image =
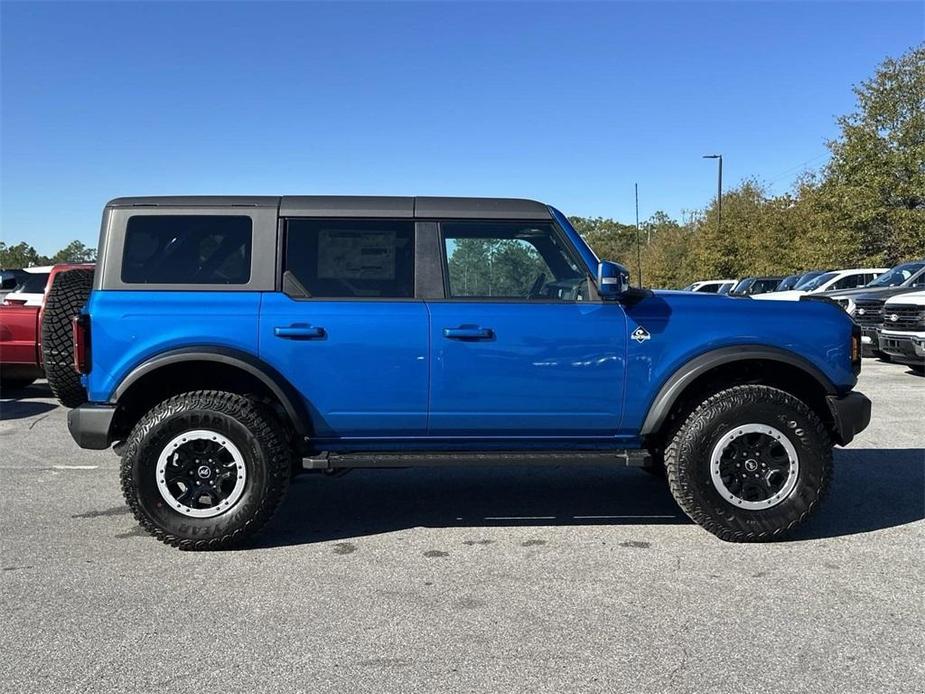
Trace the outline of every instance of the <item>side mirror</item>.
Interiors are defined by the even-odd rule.
[[[624,294],[629,291],[629,271],[623,266],[617,263],[605,260],[599,262],[597,282],[599,295],[604,298],[616,298]]]

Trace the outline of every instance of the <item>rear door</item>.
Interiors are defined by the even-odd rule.
[[[592,300],[589,275],[552,222],[460,221],[440,224],[440,241],[445,281],[445,299],[428,301],[431,318],[431,388],[429,433],[434,436],[544,437],[611,436],[619,429],[622,407],[626,346],[626,317],[619,303]]]
[[[303,396],[310,412],[316,438],[420,436],[426,432],[428,365],[428,324],[426,307],[414,295],[415,232],[413,219],[285,219],[281,252],[282,290],[264,295],[259,328],[260,355],[288,378]]]

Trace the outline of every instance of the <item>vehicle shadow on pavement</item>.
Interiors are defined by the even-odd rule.
[[[416,468],[397,470],[356,470],[339,478],[310,473],[295,478],[283,506],[252,547],[277,547],[362,537],[416,527],[466,527],[687,524],[691,522],[676,505],[664,481],[636,469],[599,466],[568,467]],[[908,449],[849,449],[836,451],[834,481],[819,511],[789,539],[808,540],[844,536],[905,525],[925,518],[925,448]]]
[[[828,495],[815,515],[793,534],[793,539],[816,539],[849,535],[905,525],[925,518],[925,448],[891,449],[849,449],[836,449],[833,480]]]
[[[37,384],[33,384],[24,388],[5,388],[0,395],[0,421],[22,419],[42,414],[56,408],[58,404],[45,402],[36,402],[32,400],[53,398],[53,394],[46,383],[42,382]]]
[[[355,470],[339,478],[307,473],[294,479],[286,501],[253,546],[262,547],[284,546],[360,537],[416,527],[458,527],[671,524],[686,524],[691,522],[675,504],[664,481],[636,469],[602,466],[544,467],[409,468],[398,470]]]

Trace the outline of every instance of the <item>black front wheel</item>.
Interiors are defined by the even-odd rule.
[[[121,480],[125,499],[140,525],[162,542],[184,549],[217,549],[235,545],[259,531],[272,515],[282,500],[290,478],[291,456],[284,429],[269,408],[240,395],[217,391],[196,391],[175,396],[159,404],[144,416],[129,436],[122,453]]]
[[[674,434],[665,452],[665,462],[671,491],[681,508],[696,522],[710,532],[727,541],[758,541],[780,538],[800,524],[814,511],[827,489],[832,473],[832,442],[821,420],[807,405],[789,393],[767,386],[748,385],[735,387],[717,393],[698,406]]]

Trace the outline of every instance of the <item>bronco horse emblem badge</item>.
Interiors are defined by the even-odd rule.
[[[641,344],[641,343],[650,339],[650,333],[642,327],[640,326],[632,333],[631,337],[636,341]]]

